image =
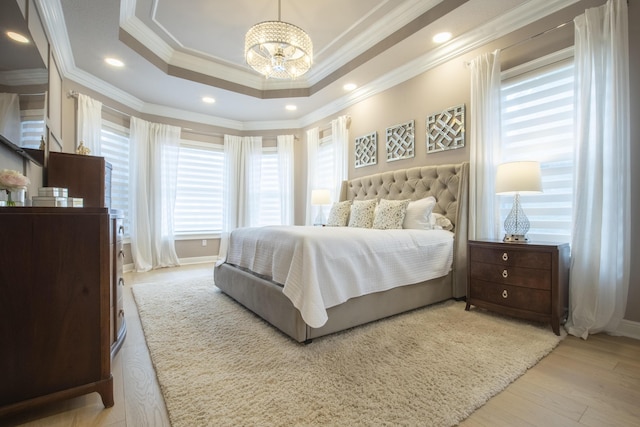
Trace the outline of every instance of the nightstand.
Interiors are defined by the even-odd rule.
[[[566,320],[568,309],[568,285],[570,250],[569,244],[541,243],[506,243],[499,241],[468,241],[468,257],[469,261],[466,310],[472,305],[499,313],[534,321],[550,323],[555,334],[560,335],[560,324]]]

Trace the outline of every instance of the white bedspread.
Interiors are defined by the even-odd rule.
[[[257,228],[242,228],[233,231],[230,237],[229,249],[226,262],[239,266],[268,277],[280,284],[284,285],[283,292],[300,312],[305,322],[312,327],[318,328],[327,321],[326,309],[344,302],[351,298],[400,286],[421,282],[446,275],[451,270],[453,255],[453,233],[443,230],[381,230],[344,227],[270,226]]]

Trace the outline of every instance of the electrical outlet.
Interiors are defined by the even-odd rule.
[[[201,244],[202,244],[203,247],[207,246],[207,240],[203,239]]]

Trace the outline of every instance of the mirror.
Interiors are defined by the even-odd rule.
[[[0,141],[21,155],[40,165],[37,150],[41,148],[41,140],[45,135],[46,129],[45,124],[46,98],[48,87],[48,71],[29,30],[25,16],[15,0],[2,0],[0,6],[0,68]],[[13,40],[7,35],[9,31],[20,34],[29,39],[29,43],[21,43]],[[35,9],[28,11],[37,16]],[[32,3],[28,2],[26,6],[33,8]]]

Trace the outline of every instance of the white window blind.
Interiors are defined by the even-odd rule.
[[[20,143],[22,147],[26,148],[39,149],[41,141],[45,134],[45,122],[43,116],[43,110],[21,110],[21,128]]]
[[[572,217],[573,169],[574,135],[573,130],[573,60],[565,60],[551,65],[547,65],[503,81],[501,90],[502,100],[502,162],[526,160],[540,161],[541,166],[543,194],[521,196],[522,206],[532,225],[528,234],[529,240],[567,242],[571,241]],[[500,196],[500,215],[503,222],[513,205],[513,196]]]
[[[335,177],[335,148],[336,144],[333,143],[333,139],[329,136],[322,139],[317,152],[316,177],[316,188],[321,189],[326,189],[330,190],[332,201],[337,201],[339,194],[336,194],[337,183]]]
[[[129,197],[130,193],[129,184],[129,129],[103,119],[101,133],[101,154],[112,166],[111,189],[111,208],[122,210],[124,214],[124,236],[129,238]]]
[[[206,144],[183,140],[180,147],[178,169],[175,212],[174,213],[174,234],[190,235],[219,233],[222,227],[223,168],[224,162],[224,151],[221,145]]]
[[[281,197],[283,197],[279,182],[279,163],[278,154],[276,148],[264,148],[261,156],[260,195],[259,219],[258,226],[275,225],[282,225],[281,204]]]

